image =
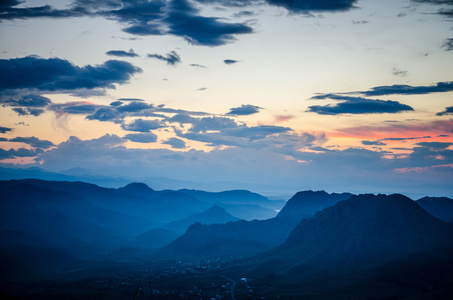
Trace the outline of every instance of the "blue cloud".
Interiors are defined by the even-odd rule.
[[[136,119],[132,123],[126,124],[122,123],[124,124],[121,125],[122,129],[129,131],[144,132],[149,132],[152,130],[158,129],[163,127],[165,125],[162,125],[159,121],[151,120]]]
[[[418,95],[453,91],[453,82],[439,82],[434,85],[430,86],[418,86],[402,85],[382,86],[374,87],[367,91],[362,91],[358,93],[368,96],[377,96],[397,94],[410,95]]]
[[[128,134],[124,136],[124,138],[133,142],[144,143],[152,143],[157,141],[157,135],[153,134],[153,133],[148,132],[146,133],[132,134]]]
[[[42,140],[33,136],[31,137],[16,137],[8,140],[11,142],[18,142],[27,144],[35,148],[46,149],[51,148],[49,147],[56,146],[50,141],[46,140]]]
[[[253,140],[258,139],[263,139],[271,135],[280,133],[284,133],[292,130],[291,128],[287,127],[275,126],[264,125],[260,126],[250,127],[243,126],[235,128],[229,128],[222,130],[222,133],[227,136],[231,136],[245,138]]]
[[[443,150],[453,145],[453,143],[449,142],[418,142],[417,145],[430,148],[432,149],[436,149]]]
[[[238,62],[237,60],[227,59],[226,60],[225,58],[224,63],[228,65],[234,64]]]
[[[12,128],[11,128],[0,126],[0,133],[4,134],[5,133],[12,131]]]
[[[133,101],[123,106],[118,106],[116,109],[120,112],[139,112],[148,109],[152,109],[153,107],[153,105],[142,102],[137,101]]]
[[[17,113],[17,114],[21,116],[29,115],[38,116],[45,112],[44,111],[43,109],[35,108],[28,108],[16,107],[11,109]]]
[[[372,146],[383,146],[387,144],[380,141],[367,141],[365,140],[363,141],[362,142],[363,145]]]
[[[104,64],[95,66],[88,65],[83,67],[76,66],[66,60],[55,58],[46,59],[35,56],[22,57],[24,58],[6,59],[0,59],[0,91],[5,90],[33,89],[43,91],[68,91],[80,89],[114,88],[114,84],[124,84],[135,74],[142,70],[127,62],[112,60],[106,61]]]
[[[98,109],[97,109],[95,113],[87,116],[86,119],[90,120],[109,121],[113,121],[117,120],[120,115],[117,110],[112,108],[107,107],[103,107]]]
[[[147,56],[150,58],[155,58],[160,60],[165,61],[170,65],[176,65],[176,64],[181,62],[180,56],[174,51],[170,51],[172,52],[166,54],[166,56],[164,56],[157,54],[148,54]]]
[[[170,34],[180,36],[190,43],[196,45],[217,46],[222,45],[235,40],[234,35],[241,34],[248,34],[253,32],[253,28],[241,23],[226,23],[221,21],[217,18],[211,17],[205,17],[198,15],[197,16],[198,10],[193,7],[185,0],[172,0],[169,5],[167,15],[164,20],[168,25]]]
[[[167,144],[171,146],[172,148],[179,149],[184,149],[186,147],[186,143],[182,140],[178,138],[171,138],[163,142],[163,144]]]
[[[448,107],[442,112],[437,113],[436,115],[439,116],[448,115],[452,115],[453,113],[453,106],[449,106],[451,107]]]
[[[326,105],[322,106],[318,105],[310,106],[307,111],[325,115],[352,114],[372,114],[393,113],[397,113],[407,111],[413,111],[413,108],[409,106],[396,101],[386,100],[376,100],[359,97],[354,97],[331,94],[326,94],[313,97],[312,99],[329,99],[343,101],[339,103]]]
[[[22,148],[16,149],[18,150],[13,149],[5,150],[0,148],[0,160],[6,159],[10,159],[18,157],[31,157],[36,156],[42,153],[42,150],[34,150]]]
[[[241,107],[231,108],[229,112],[226,114],[231,115],[249,115],[253,114],[258,113],[261,108],[261,107],[247,104],[249,105],[242,105]]]
[[[133,49],[131,49],[127,52],[122,50],[111,50],[105,53],[108,55],[120,57],[138,57],[139,55],[135,53]]]
[[[233,120],[229,118],[219,117],[206,117],[199,119],[195,119],[194,125],[191,130],[191,132],[205,132],[215,130],[221,130],[227,128],[234,128],[238,126],[236,122]]]
[[[337,11],[345,11],[353,8],[357,0],[266,0],[269,4],[283,7],[292,12],[301,12],[318,11],[322,12]]]
[[[22,95],[16,98],[15,97],[9,98],[11,99],[5,103],[7,103],[11,106],[32,107],[44,107],[50,104],[52,102],[49,98],[38,95],[32,94],[25,94],[27,95]]]

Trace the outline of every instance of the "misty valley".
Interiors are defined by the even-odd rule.
[[[173,190],[155,190],[143,183],[134,182],[119,188],[108,188],[80,181],[55,181],[35,179],[0,180],[0,295],[2,299],[412,299],[453,299],[453,199],[445,197],[427,197],[412,199],[400,194],[372,194],[328,193],[324,191],[300,191],[288,199],[278,200],[245,190],[214,192],[187,189]]]

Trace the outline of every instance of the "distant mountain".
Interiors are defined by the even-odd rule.
[[[277,217],[265,220],[243,221],[231,222],[224,224],[203,225],[199,223],[193,225],[180,237],[164,248],[166,253],[172,253],[176,256],[202,257],[205,256],[249,256],[278,245],[284,242],[293,228],[303,219],[315,213],[317,208],[321,209],[332,203],[349,198],[352,194],[329,194],[323,191],[317,192],[308,191],[298,193],[288,201]]]
[[[159,248],[164,246],[170,243],[180,236],[180,234],[176,232],[161,228],[157,228],[148,231],[136,237],[132,243],[132,246],[136,247],[147,248]]]
[[[445,197],[423,197],[415,202],[428,212],[438,218],[447,222],[453,223],[453,199]]]
[[[179,191],[197,198],[198,199],[205,202],[217,204],[228,204],[237,205],[241,204],[246,205],[258,205],[270,209],[275,210],[279,210],[285,205],[285,201],[281,200],[271,200],[261,195],[245,190],[235,190],[219,192],[209,192],[194,190],[183,189]]]
[[[215,205],[207,210],[200,213],[190,215],[186,218],[168,223],[163,225],[163,228],[182,234],[186,231],[189,226],[193,224],[198,222],[202,224],[221,224],[229,222],[239,221],[239,219],[227,213],[224,208],[217,205]]]
[[[147,185],[144,183],[134,182],[129,184],[125,186],[117,189],[118,191],[128,195],[132,195],[136,196],[150,198],[156,198],[158,193],[151,188]]]
[[[296,221],[314,216],[317,212],[334,205],[338,202],[349,199],[354,194],[346,193],[334,193],[330,194],[324,191],[313,191],[310,190],[306,191],[302,191],[297,193],[290,199],[279,213],[278,212],[277,218],[294,219]]]

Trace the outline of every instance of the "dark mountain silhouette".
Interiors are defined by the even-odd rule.
[[[285,205],[285,201],[281,200],[271,200],[261,195],[245,190],[235,190],[219,192],[208,192],[197,190],[192,190],[184,189],[179,191],[195,197],[200,200],[206,202],[219,205],[225,207],[220,204],[233,205],[255,205],[272,210],[272,211],[279,210]]]
[[[133,182],[123,187],[116,189],[119,191],[125,194],[130,195],[149,198],[155,198],[157,193],[156,191],[155,191],[147,185],[145,183]]]
[[[102,208],[154,221],[168,222],[180,219],[185,217],[192,213],[196,213],[208,208],[210,205],[183,193],[168,191],[159,192],[157,198],[147,197],[141,197],[134,195],[125,194],[123,189],[120,191],[116,189],[99,187],[99,186],[82,182],[48,181],[30,179],[21,181],[46,189],[70,193],[79,196],[94,205]]]
[[[157,228],[148,231],[140,235],[135,238],[132,244],[133,247],[149,248],[153,249],[162,247],[170,243],[180,236],[181,234],[176,232],[161,228]]]
[[[277,217],[265,220],[243,221],[231,222],[224,224],[215,224],[209,225],[195,224],[189,228],[184,234],[169,245],[165,251],[168,253],[172,253],[177,256],[182,256],[187,255],[192,257],[197,256],[243,256],[252,255],[269,248],[274,247],[284,242],[287,238],[291,230],[304,218],[310,216],[315,213],[317,208],[321,209],[332,203],[349,198],[352,194],[329,194],[322,191],[316,192],[308,191],[298,193],[289,200]]]
[[[349,199],[354,194],[346,193],[340,193],[342,194],[335,193],[329,194],[324,191],[302,191],[295,194],[286,204],[278,214],[276,218],[295,219],[295,221],[299,221],[304,218],[308,218],[314,216],[317,212],[322,210],[327,207],[335,205],[337,202]]]
[[[338,296],[336,289],[347,289],[354,285],[360,285],[354,289],[365,293],[366,285],[379,285],[388,287],[389,282],[381,282],[384,274],[391,274],[393,266],[400,264],[405,259],[420,267],[419,275],[425,272],[432,272],[446,262],[453,262],[453,226],[434,217],[421,208],[412,200],[404,196],[396,194],[388,196],[367,194],[352,197],[318,213],[312,218],[303,220],[291,233],[285,243],[274,249],[250,259],[247,263],[254,266],[248,276],[271,276],[276,276],[274,287],[270,288],[269,292],[280,290],[292,290],[300,294],[303,290],[315,293],[330,293]],[[428,265],[422,266],[420,256],[429,257],[426,253],[441,259],[439,263],[433,258]],[[420,279],[418,275],[410,283],[414,284]],[[438,276],[447,276],[450,269]],[[380,299],[386,297],[373,295]]]
[[[215,205],[207,210],[200,213],[190,215],[186,218],[176,221],[171,222],[164,225],[163,228],[182,234],[187,230],[189,226],[197,222],[204,224],[221,224],[236,221],[241,220],[227,213],[224,208],[217,205]]]
[[[453,199],[445,197],[423,197],[415,202],[428,212],[438,218],[447,222],[453,223]]]
[[[272,218],[276,216],[278,212],[274,209],[266,208],[262,206],[254,204],[231,204],[217,203],[216,205],[223,207],[230,214],[237,217],[237,218],[250,221],[255,220],[264,220]]]

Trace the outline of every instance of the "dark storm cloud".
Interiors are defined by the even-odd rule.
[[[5,133],[12,131],[12,128],[11,128],[0,126],[0,133],[4,134]]]
[[[169,33],[175,35],[183,37],[188,42],[194,45],[219,46],[235,40],[235,35],[240,34],[247,34],[253,32],[252,28],[243,23],[228,23],[220,21],[219,18],[211,17],[204,17],[197,14],[198,10],[193,7],[185,0],[173,0],[170,4],[165,20],[169,28]]]
[[[170,65],[176,65],[176,64],[181,62],[181,58],[180,57],[175,51],[171,51],[171,52],[166,54],[165,56],[157,54],[148,54],[147,57],[151,58],[155,58],[159,60],[165,61]]]
[[[244,7],[252,4],[258,1],[250,0],[195,0],[198,2],[204,4],[210,4],[221,5],[231,7]]]
[[[161,122],[153,120],[149,120],[137,119],[132,122],[127,124],[123,124],[121,125],[122,129],[129,131],[144,132],[149,132],[152,130],[158,129],[163,127],[164,126]]]
[[[450,39],[446,39],[442,45],[442,48],[445,48],[446,51],[453,51],[453,38],[448,38]]]
[[[413,111],[413,108],[409,106],[396,101],[386,100],[376,100],[359,97],[353,97],[341,95],[329,94],[319,95],[312,98],[313,99],[329,99],[343,101],[339,103],[326,105],[323,106],[319,105],[310,106],[307,111],[325,115],[354,114],[372,114],[393,113],[397,113],[405,111]]]
[[[453,91],[453,82],[438,82],[437,84],[430,86],[418,86],[402,85],[382,86],[374,87],[367,91],[362,91],[358,93],[368,96],[377,96],[397,94],[410,95],[415,95],[428,94],[442,92],[448,92]]]
[[[27,144],[35,148],[46,149],[51,148],[49,147],[56,146],[50,141],[46,140],[42,140],[33,136],[31,137],[16,137],[12,139],[9,139],[10,142],[18,142]]]
[[[449,106],[451,107],[446,107],[446,109],[442,112],[437,113],[436,115],[438,116],[449,115],[453,115],[453,106]]]
[[[280,6],[285,8],[289,11],[297,13],[298,12],[302,12],[317,11],[321,12],[338,11],[345,11],[353,8],[357,0],[266,0],[266,2],[272,5]]]
[[[224,62],[225,64],[229,65],[237,63],[238,61],[230,59],[225,59]]]
[[[93,66],[89,65],[81,67],[74,65],[65,59],[53,58],[46,59],[35,56],[22,57],[24,58],[6,59],[0,59],[0,90],[33,89],[44,91],[69,91],[79,89],[115,88],[114,83],[122,84],[125,83],[135,74],[142,71],[128,62],[114,60],[110,60],[101,65]]]
[[[133,49],[131,49],[127,52],[122,50],[111,50],[105,53],[108,55],[120,57],[135,57],[139,56],[139,55],[135,53]]]
[[[167,144],[171,146],[172,148],[179,149],[184,149],[186,147],[186,143],[182,140],[178,138],[171,138],[166,141],[162,142],[163,144]]]
[[[138,134],[128,134],[124,136],[124,138],[133,142],[144,143],[152,143],[157,141],[157,135],[156,135],[152,133],[140,133]]]
[[[253,114],[258,113],[260,109],[262,109],[261,107],[247,104],[249,105],[242,105],[241,107],[231,108],[229,112],[226,114],[231,115],[249,115]]]
[[[363,145],[374,146],[384,146],[387,144],[380,141],[367,141],[365,140],[363,141],[362,142]]]

